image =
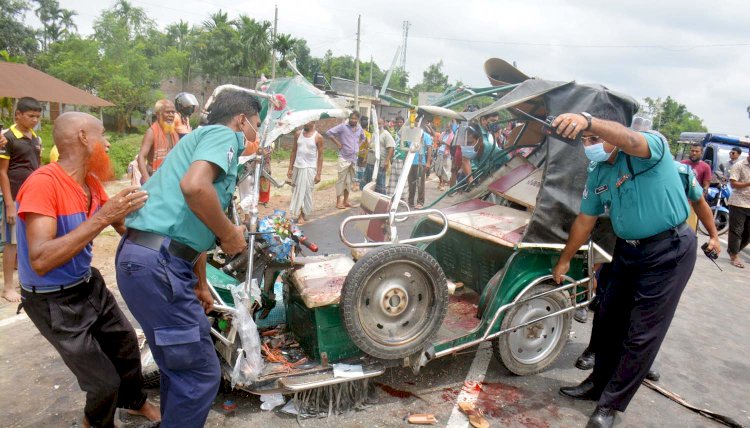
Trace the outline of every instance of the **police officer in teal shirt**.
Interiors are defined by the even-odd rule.
[[[116,262],[117,281],[120,291],[130,310],[143,329],[161,373],[161,395],[162,427],[203,427],[212,403],[217,394],[221,376],[219,362],[211,340],[209,323],[204,313],[211,310],[213,303],[205,277],[206,251],[212,248],[218,238],[222,251],[231,256],[246,249],[245,228],[231,223],[224,213],[230,202],[237,182],[238,159],[247,141],[255,141],[259,124],[260,105],[257,99],[243,91],[225,90],[217,94],[208,114],[208,124],[185,136],[168,155],[162,165],[143,187],[150,195],[144,208],[125,219],[128,230],[118,248]]]
[[[696,235],[685,222],[689,214],[688,196],[693,202],[699,216],[710,229],[713,223],[709,209],[699,192],[685,189],[665,139],[657,133],[637,132],[623,126],[624,118],[614,109],[610,107],[595,113],[568,113],[559,115],[551,124],[558,134],[568,138],[577,138],[581,132],[585,155],[592,161],[582,199],[580,213],[572,225],[568,241],[552,273],[557,283],[568,270],[570,261],[577,251],[589,238],[599,215],[609,213],[617,240],[613,257],[611,279],[603,295],[599,312],[601,330],[606,332],[606,341],[597,351],[593,374],[578,386],[561,388],[561,394],[572,398],[599,401],[586,427],[612,427],[616,411],[624,412],[651,366],[668,329],[683,291],[691,275],[696,259]],[[721,251],[714,226],[709,243],[709,248]]]

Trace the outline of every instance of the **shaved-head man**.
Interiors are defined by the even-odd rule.
[[[18,191],[18,267],[23,305],[29,317],[75,375],[81,388],[86,392],[83,427],[113,427],[116,407],[127,408],[154,421],[160,420],[159,409],[148,403],[142,385],[140,354],[135,332],[107,288],[99,271],[91,266],[93,239],[110,224],[120,233],[124,232],[124,217],[145,205],[147,194],[134,187],[126,188],[110,200],[105,192],[100,179],[111,178],[111,169],[106,153],[109,146],[102,123],[92,116],[84,113],[72,112],[59,116],[55,122],[54,140],[60,154],[59,161],[40,168],[30,175]]]
[[[175,118],[176,112],[174,104],[165,98],[156,102],[154,109],[156,120],[146,132],[142,141],[141,148],[137,156],[137,164],[142,177],[141,184],[145,183],[161,165],[169,152],[172,150],[179,140],[179,136],[176,131],[175,126]]]

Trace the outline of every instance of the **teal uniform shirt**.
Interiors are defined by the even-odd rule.
[[[487,138],[483,138],[482,142],[483,146],[483,151],[481,157],[475,157],[477,158],[470,160],[472,172],[477,170],[482,163],[486,166],[486,161],[491,163],[493,167],[498,165],[506,158],[503,156],[501,156],[501,149],[497,147],[491,139]],[[491,159],[488,161],[486,160]]]
[[[223,125],[212,125],[199,128],[183,137],[180,141],[170,152],[161,166],[142,188],[148,192],[149,198],[144,207],[128,216],[125,222],[126,227],[167,236],[202,253],[215,245],[215,235],[193,212],[187,204],[180,188],[180,182],[192,163],[196,161],[207,161],[218,166],[221,171],[213,185],[218,195],[222,208],[226,209],[234,192],[237,180],[238,158],[244,149],[244,136],[241,132],[237,133]]]
[[[666,143],[659,135],[643,132],[650,149],[651,157],[647,159],[630,156],[632,167],[636,177],[632,177],[626,161],[627,155],[618,151],[613,165],[606,162],[592,163],[589,168],[588,177],[581,204],[581,213],[592,216],[598,216],[608,210],[615,234],[620,238],[628,240],[644,239],[684,223],[690,213],[686,194],[694,200],[695,191],[686,192],[680,174]]]

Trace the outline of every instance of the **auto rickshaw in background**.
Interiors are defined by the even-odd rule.
[[[546,117],[570,111],[589,111],[606,104],[631,118],[638,107],[636,101],[600,86],[529,78],[502,60],[488,60],[488,75],[493,86],[485,88],[460,88],[448,91],[432,106],[411,106],[413,113],[399,133],[400,139],[411,143],[394,195],[375,193],[374,178],[362,191],[362,214],[352,215],[340,224],[339,235],[353,253],[301,256],[302,246],[312,247],[298,227],[279,213],[259,220],[257,206],[258,184],[267,150],[278,136],[321,116],[345,117],[347,112],[300,77],[273,81],[253,92],[263,98],[261,148],[256,157],[241,159],[246,169],[240,177],[253,183],[228,214],[236,222],[248,225],[248,251],[231,259],[215,253],[208,268],[208,280],[216,302],[214,312],[209,315],[224,377],[234,387],[258,394],[295,394],[297,411],[306,414],[330,413],[361,405],[367,400],[368,380],[395,366],[409,366],[416,372],[431,361],[490,340],[496,358],[515,375],[530,375],[546,370],[561,354],[571,331],[572,311],[588,304],[594,296],[594,265],[607,261],[615,239],[608,221],[602,221],[590,242],[579,250],[562,285],[553,282],[551,273],[567,238],[568,228],[578,212],[588,167],[581,145],[562,141],[547,132]],[[460,181],[445,193],[454,195],[448,207],[443,196],[424,209],[412,210],[401,200],[414,155],[420,150],[422,122],[440,116],[466,122],[494,112],[504,112],[507,121],[517,123],[503,147],[494,145],[499,161],[481,163],[473,173],[474,182]],[[478,96],[492,96],[496,102],[470,114],[450,109]],[[283,312],[278,320],[270,324],[263,316],[273,312],[276,300],[283,300]],[[354,226],[362,231],[363,239],[352,238]],[[467,144],[460,131],[455,144]]]

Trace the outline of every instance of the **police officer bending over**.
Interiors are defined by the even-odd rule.
[[[221,375],[219,363],[210,334],[210,326],[204,312],[210,311],[213,301],[205,277],[206,251],[214,247],[218,236],[223,251],[230,256],[242,252],[247,246],[244,236],[245,226],[234,226],[224,213],[230,202],[237,182],[239,156],[245,148],[246,141],[255,141],[259,120],[260,103],[252,96],[241,91],[225,90],[216,96],[208,114],[208,124],[186,135],[167,156],[163,164],[142,188],[150,194],[149,200],[142,209],[129,216],[124,222],[128,229],[117,252],[117,281],[124,300],[144,331],[161,374],[161,394],[162,428],[203,428],[219,386]]]
[[[682,293],[693,270],[696,259],[696,235],[685,223],[689,213],[688,199],[666,141],[657,133],[637,132],[622,126],[626,119],[613,109],[605,109],[592,115],[585,113],[567,113],[558,116],[552,123],[558,134],[568,138],[576,138],[581,132],[586,156],[592,161],[582,200],[580,213],[572,225],[568,241],[553,272],[554,279],[559,283],[577,249],[587,241],[599,216],[608,210],[617,240],[614,253],[611,282],[603,295],[599,314],[603,330],[608,332],[597,354],[593,373],[578,386],[561,388],[563,396],[599,402],[586,427],[612,427],[616,411],[624,412],[652,364],[669,327]],[[695,202],[700,219],[711,217],[700,202],[701,191],[690,191],[688,195]],[[720,251],[719,241],[711,220],[706,225],[712,230],[708,248]]]

